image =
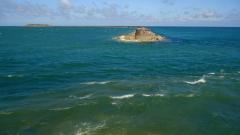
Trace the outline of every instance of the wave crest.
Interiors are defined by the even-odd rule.
[[[142,94],[142,96],[147,97],[155,97],[159,96],[162,97],[166,95],[162,94]]]
[[[82,83],[80,84],[91,85],[100,84],[101,85],[111,83],[113,81],[106,81],[98,82],[94,81],[92,82],[88,82]]]
[[[116,96],[111,96],[112,99],[122,99],[131,98],[135,96],[135,94],[126,94],[128,95]]]
[[[56,108],[50,109],[48,110],[55,111],[59,111],[71,109],[73,107],[65,107],[61,108]]]
[[[205,80],[205,76],[204,76],[198,80],[192,81],[184,81],[185,83],[194,85],[195,84],[204,83],[208,82]]]
[[[98,124],[94,124],[86,123],[86,122],[81,124],[79,129],[77,131],[75,135],[87,135],[96,133],[97,131],[105,127],[106,123],[105,125],[105,121],[103,122],[102,122]]]

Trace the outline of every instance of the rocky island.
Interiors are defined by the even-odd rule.
[[[50,27],[50,25],[46,24],[27,24],[26,27]]]
[[[116,37],[119,41],[132,42],[150,42],[161,41],[165,40],[165,37],[160,35],[158,35],[153,32],[149,29],[144,27],[140,27],[136,29],[135,32],[131,33],[127,35],[122,35],[118,37]]]

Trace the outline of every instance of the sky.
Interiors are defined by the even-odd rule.
[[[58,25],[63,26],[136,26],[211,26],[240,27],[240,0],[0,0],[0,26],[20,26],[32,23],[43,24],[48,24],[56,26]]]

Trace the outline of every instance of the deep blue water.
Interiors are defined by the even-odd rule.
[[[134,27],[123,28],[97,27],[59,27],[39,28],[17,27],[0,27],[0,135],[86,135],[90,134],[111,135],[217,135],[240,135],[240,28],[183,27],[149,27],[155,32],[167,37],[167,41],[151,43],[123,43],[112,39],[116,36],[132,32]]]

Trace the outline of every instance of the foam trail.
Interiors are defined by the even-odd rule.
[[[162,97],[166,95],[162,94],[142,94],[142,96],[147,97],[154,97],[158,96]]]
[[[152,95],[146,94],[142,94],[142,96],[147,97],[154,96]]]
[[[86,99],[91,97],[93,95],[91,94],[81,97],[78,98],[80,99]]]
[[[116,96],[111,96],[112,99],[123,99],[130,98],[135,96],[135,94],[126,94],[128,95]]]
[[[66,107],[62,108],[56,108],[50,109],[48,110],[56,111],[67,110],[73,108],[71,107]]]
[[[194,97],[195,95],[193,93],[191,94],[186,95],[186,97]]]
[[[90,82],[80,83],[82,84],[91,85],[100,84],[101,85],[106,84],[112,82],[110,81],[104,81],[100,82],[92,81],[94,82]]]
[[[90,94],[80,97],[73,95],[69,95],[68,97],[70,98],[84,100],[82,99],[87,99],[91,97],[92,97],[93,94]]]
[[[162,94],[155,94],[155,96],[159,96],[162,97],[166,95]]]
[[[23,75],[14,75],[10,74],[6,76],[9,78],[18,77],[23,77]]]
[[[100,123],[96,125],[94,124],[95,125],[88,123],[83,123],[81,124],[79,129],[78,130],[75,135],[87,135],[94,134],[99,130],[101,129],[106,125],[104,121],[103,123]]]
[[[204,76],[198,80],[192,81],[184,81],[185,83],[192,84],[192,85],[202,83],[206,83],[205,77]]]

